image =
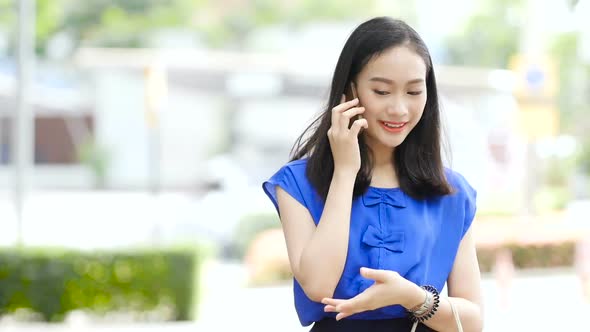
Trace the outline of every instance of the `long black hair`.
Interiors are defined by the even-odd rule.
[[[440,113],[436,83],[430,54],[425,44],[417,32],[403,21],[386,17],[377,17],[360,24],[351,34],[345,44],[336,65],[332,80],[328,103],[323,111],[311,124],[296,141],[292,149],[291,160],[295,160],[308,157],[306,175],[321,197],[325,200],[333,176],[334,162],[327,133],[331,125],[331,109],[339,104],[349,82],[354,81],[363,68],[371,59],[396,46],[406,46],[413,50],[424,60],[426,67],[426,77],[427,99],[422,118],[408,135],[402,144],[396,147],[392,156],[400,187],[405,193],[416,199],[424,199],[435,196],[450,194],[452,190],[446,179],[441,154],[441,134]],[[353,196],[362,195],[370,185],[373,165],[371,151],[360,134],[359,145],[361,157],[361,168],[357,174]]]

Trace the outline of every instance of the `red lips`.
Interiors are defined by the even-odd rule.
[[[382,128],[383,128],[387,131],[393,133],[398,133],[404,130],[407,123],[408,122],[397,122],[383,121],[379,121],[380,124]]]

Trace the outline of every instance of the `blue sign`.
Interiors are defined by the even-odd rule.
[[[543,86],[545,79],[545,74],[539,66],[532,66],[527,69],[525,76],[527,86],[533,90],[540,90]]]

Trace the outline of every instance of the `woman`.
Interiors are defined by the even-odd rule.
[[[291,160],[262,185],[279,213],[286,241],[294,282],[295,307],[303,327],[313,324],[312,331],[409,331],[413,322],[419,323],[418,331],[454,331],[456,323],[451,309],[457,310],[464,331],[482,331],[482,319],[479,269],[470,227],[475,214],[475,191],[461,175],[443,167],[440,138],[440,118],[436,82],[428,49],[418,34],[404,22],[380,16],[359,25],[347,40],[335,68],[327,108],[297,140]],[[438,293],[447,283],[449,298],[440,299]]]

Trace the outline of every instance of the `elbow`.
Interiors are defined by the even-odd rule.
[[[483,321],[483,317],[480,316],[478,320],[477,319],[476,330],[478,332],[482,332],[483,330],[484,325]]]
[[[480,318],[474,325],[472,331],[475,332],[482,332],[483,330],[483,322]]]
[[[470,324],[470,328],[465,328],[465,331],[476,332],[482,332],[483,330],[483,323],[481,319],[478,319]]]
[[[325,298],[330,298],[333,296],[333,292],[326,291],[324,288],[324,290],[320,289],[310,289],[308,290],[304,289],[305,294],[306,294],[309,299],[315,302],[321,303],[321,301]]]
[[[301,287],[308,298],[313,301],[319,303],[325,298],[331,298],[334,293],[333,287],[329,287],[318,282],[313,283],[305,283],[307,284],[300,283]]]
[[[481,318],[463,318],[461,319],[462,323],[462,326],[464,331],[469,332],[482,332],[483,330],[483,322]],[[453,324],[453,331],[454,331],[456,327],[454,323]]]
[[[311,274],[304,273],[299,269],[295,269],[294,276],[297,281],[301,287],[306,296],[311,300],[315,302],[321,303],[324,298],[332,298],[336,287],[336,283],[331,282],[325,278],[321,278],[318,274]]]

